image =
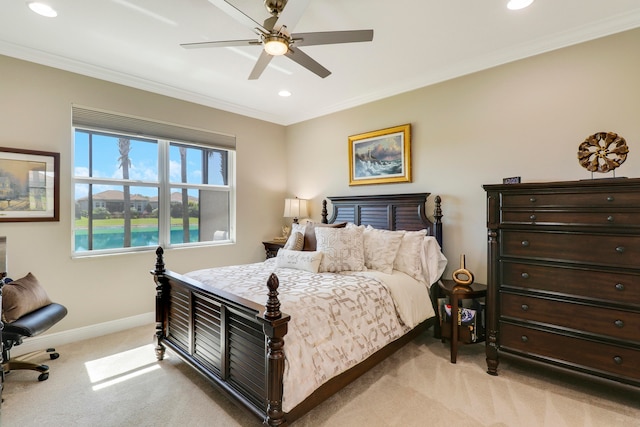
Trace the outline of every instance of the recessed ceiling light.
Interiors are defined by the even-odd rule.
[[[529,6],[533,3],[534,0],[510,0],[507,5],[508,9],[513,10],[517,10],[525,8]]]
[[[288,97],[292,95],[292,93],[290,91],[286,90],[282,90],[280,91],[279,91],[278,95],[282,97]]]
[[[38,2],[28,2],[27,4],[30,9],[36,13],[42,16],[49,17],[56,17],[57,13],[52,7],[46,4]]]

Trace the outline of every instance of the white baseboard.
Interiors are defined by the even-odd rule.
[[[11,358],[28,353],[79,341],[105,335],[140,326],[152,324],[155,322],[155,312],[149,312],[144,314],[102,323],[56,333],[47,334],[30,338],[25,338],[22,344],[16,346],[11,349]]]

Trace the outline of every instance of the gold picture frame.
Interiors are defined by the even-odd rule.
[[[349,170],[350,178],[349,185],[383,184],[388,183],[411,182],[411,157],[410,124],[402,125],[355,135],[349,137]]]
[[[60,157],[59,153],[0,147],[0,222],[51,221],[59,221],[60,168],[59,161]]]

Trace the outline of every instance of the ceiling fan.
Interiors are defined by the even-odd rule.
[[[271,60],[273,56],[284,55],[322,78],[327,77],[331,72],[298,48],[304,46],[373,41],[373,30],[358,30],[300,33],[293,34],[289,31],[297,24],[308,4],[312,0],[264,0],[264,4],[271,16],[260,24],[231,4],[224,0],[210,0],[208,1],[256,33],[257,39],[202,42],[180,44],[184,49],[199,48],[262,45],[263,50],[249,76],[250,80],[258,79]]]

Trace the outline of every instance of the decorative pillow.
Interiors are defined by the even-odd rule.
[[[393,269],[395,259],[401,244],[405,231],[395,231],[376,229],[368,225],[364,232],[364,256],[365,266],[369,269],[380,271],[387,274],[391,274]]]
[[[320,223],[308,222],[305,229],[305,236],[304,251],[313,251],[317,250],[317,243],[316,238],[315,229],[320,227],[331,228],[343,228],[346,226],[346,222],[329,224]]]
[[[315,231],[317,242],[317,250],[322,252],[323,256],[320,265],[319,272],[360,271],[366,270],[364,263],[364,227],[344,228],[316,227]]]
[[[426,235],[426,230],[421,230],[419,231],[406,231],[404,234],[394,262],[394,269],[405,273],[417,280],[424,280],[421,267],[422,249],[423,240]]]
[[[36,277],[30,273],[23,278],[7,283],[2,289],[2,321],[8,323],[12,322],[27,314],[52,303],[44,288],[40,285]]]
[[[295,231],[297,232],[292,232],[289,238],[283,248],[287,250],[298,251],[302,251],[304,244],[304,232]]]
[[[276,266],[278,267],[302,270],[314,273],[318,273],[319,266],[323,255],[322,252],[314,251],[306,251],[294,250],[280,249],[277,254],[276,259]]]
[[[297,223],[293,223],[291,228],[291,232],[289,237],[286,242],[284,247],[290,246],[291,245],[295,245],[296,238],[295,234],[300,232],[303,236],[303,244],[304,242],[304,237],[306,226],[307,225]]]

